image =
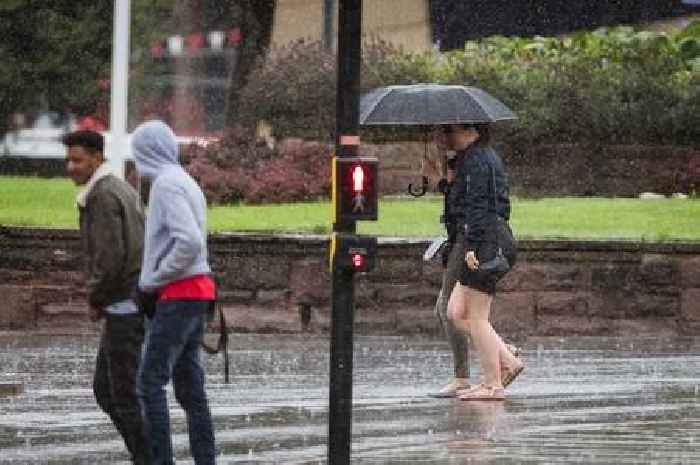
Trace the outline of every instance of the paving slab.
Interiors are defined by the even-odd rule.
[[[450,376],[450,355],[445,341],[413,337],[355,337],[352,464],[683,464],[700,463],[700,406],[700,338],[534,338],[521,341],[526,357],[526,370],[507,391],[508,399],[502,403],[431,399],[425,395],[443,384]],[[234,335],[231,339],[232,383],[224,384],[221,357],[206,356],[208,391],[217,436],[218,464],[326,464],[328,385],[328,337],[317,335]],[[95,335],[56,335],[8,332],[0,334],[0,383],[22,384],[23,392],[0,399],[0,465],[128,464],[124,447],[107,417],[98,409],[92,395],[91,380],[97,342]],[[191,464],[184,416],[170,393],[174,444],[178,465]],[[478,360],[473,360],[472,377],[478,378]]]

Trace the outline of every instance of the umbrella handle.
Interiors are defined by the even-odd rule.
[[[421,190],[417,192],[413,190],[413,184],[409,184],[408,187],[408,193],[413,196],[416,197],[420,197],[426,194],[428,188],[429,182],[428,177],[426,176],[422,176],[422,183]]]

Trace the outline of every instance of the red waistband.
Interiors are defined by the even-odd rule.
[[[215,284],[211,276],[204,274],[189,277],[170,283],[162,288],[159,292],[159,300],[214,300],[216,295],[215,288]]]

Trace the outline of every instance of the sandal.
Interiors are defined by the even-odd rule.
[[[473,385],[469,385],[468,387],[461,388],[456,391],[456,393],[455,397],[459,397],[477,389],[478,389],[483,385],[481,384],[477,384]]]
[[[462,393],[457,397],[461,400],[466,401],[476,400],[481,401],[504,401],[505,399],[504,389],[501,387],[490,386],[482,384],[474,388]]]
[[[458,379],[454,379],[440,390],[435,392],[429,393],[428,396],[436,398],[452,398],[456,396],[459,392],[473,388],[473,386],[466,380]]]
[[[508,351],[515,357],[517,358],[521,357],[522,349],[512,344],[510,344],[506,343],[505,346]]]
[[[521,361],[521,365],[512,370],[503,370],[501,376],[501,381],[504,388],[508,387],[524,369],[524,365]]]

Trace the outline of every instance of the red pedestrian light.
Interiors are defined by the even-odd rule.
[[[364,177],[365,179],[364,172],[362,166],[358,165],[352,170],[353,186],[353,190],[355,193],[364,192]]]
[[[376,220],[378,203],[378,159],[368,157],[343,157],[345,158],[334,158],[333,188],[335,211],[334,222],[343,221]]]

